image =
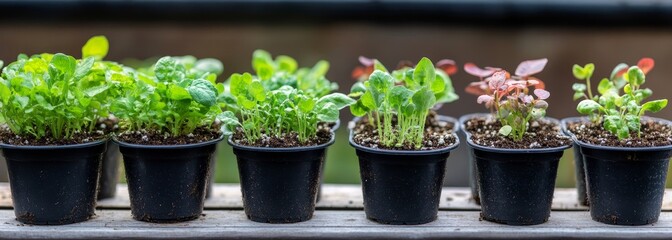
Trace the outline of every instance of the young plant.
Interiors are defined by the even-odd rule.
[[[339,110],[351,104],[355,101],[340,93],[334,93],[319,97],[307,93],[289,86],[282,86],[277,89],[266,89],[263,82],[267,80],[253,77],[249,72],[243,74],[233,74],[230,79],[230,91],[235,103],[235,110],[222,113],[218,118],[222,123],[222,130],[229,135],[237,129],[241,130],[248,141],[255,142],[265,135],[280,138],[289,134],[296,134],[299,142],[304,143],[316,137],[319,122],[336,122],[339,118]],[[239,115],[240,119],[235,116]]]
[[[435,95],[438,104],[433,107],[438,108],[444,103],[449,103],[457,100],[460,97],[455,93],[450,76],[457,72],[457,66],[453,60],[447,59],[443,59],[435,64],[435,78],[438,79],[435,83]],[[388,72],[387,68],[380,62],[376,59],[369,59],[360,55],[359,60],[362,65],[357,67],[353,71],[352,76],[359,81],[353,85],[351,89],[351,97],[358,97],[365,92],[364,82],[369,79],[374,70],[379,70],[384,72]],[[412,62],[406,61],[400,61],[396,69],[390,74],[394,77],[395,85],[405,85],[411,88],[418,88],[418,85],[414,82],[412,78],[415,66]]]
[[[124,90],[125,94],[113,103],[112,111],[119,117],[121,128],[127,131],[138,131],[142,130],[151,131],[161,134],[166,133],[174,137],[191,134],[199,127],[209,127],[214,121],[217,115],[221,113],[221,108],[226,105],[220,101],[224,86],[215,82],[217,75],[203,70],[194,71],[193,68],[189,68],[176,58],[170,57],[162,57],[153,67],[153,74],[145,74],[139,73],[135,75],[135,80]]]
[[[437,98],[447,102],[455,100],[457,96],[452,91],[452,85],[445,84],[451,80],[441,69],[439,73],[429,58],[422,58],[413,69],[405,67],[390,74],[384,67],[375,60],[375,69],[366,82],[359,82],[354,85],[350,95],[359,97],[356,103],[350,106],[351,112],[356,116],[368,116],[369,122],[377,128],[380,144],[389,147],[399,147],[405,144],[410,144],[417,149],[422,148],[422,141],[424,136],[426,119],[431,108],[439,102]],[[395,117],[397,124],[392,124]]]
[[[329,63],[324,60],[319,61],[311,68],[299,68],[296,60],[288,56],[283,55],[277,56],[274,60],[269,53],[263,50],[257,50],[253,53],[252,66],[256,73],[256,76],[267,90],[275,90],[285,86],[289,86],[302,91],[306,94],[318,97],[325,96],[338,88],[337,84],[329,81],[326,77],[329,67]]]
[[[618,64],[613,70],[609,78],[603,78],[599,83],[597,89],[600,95],[594,94],[593,95],[590,78],[592,77],[595,67],[593,63],[589,63],[582,67],[578,65],[574,64],[572,71],[576,79],[585,81],[585,83],[577,83],[573,84],[572,88],[575,92],[573,97],[575,101],[582,98],[592,100],[604,104],[615,101],[613,100],[620,95],[621,90],[626,84],[625,74],[630,67],[627,64],[623,63]],[[650,58],[641,58],[637,65],[646,75],[654,66],[654,60]],[[602,114],[598,110],[587,115],[593,123],[600,123],[602,120]],[[642,89],[639,94],[647,95],[643,98],[650,96],[652,93],[650,89]]]
[[[110,99],[116,98],[115,92],[109,90],[126,74],[122,66],[111,62],[101,61],[107,54],[109,47],[107,40],[104,36],[95,36],[88,40],[82,49],[83,59],[79,59],[61,53],[53,54],[40,54],[29,57],[23,54],[19,55],[16,61],[5,67],[0,78],[0,117],[13,133],[22,136],[29,136],[36,139],[48,137],[58,140],[63,139],[72,139],[77,133],[90,133],[96,130],[96,126],[99,118],[108,116]]]
[[[476,65],[469,63],[465,65],[465,70],[472,75],[479,77],[479,81],[471,84],[467,87],[466,91],[473,94],[477,93],[481,94],[476,101],[480,104],[485,104],[486,107],[491,110],[502,125],[499,131],[500,134],[511,138],[515,141],[521,141],[529,126],[529,122],[544,118],[548,104],[545,100],[550,96],[549,92],[543,89],[544,85],[541,80],[533,76],[543,70],[548,60],[546,59],[524,61],[518,66],[513,77],[509,72],[496,68],[479,69]],[[535,88],[533,91],[534,95],[529,93],[531,87]]]
[[[472,82],[465,88],[465,92],[476,96],[487,95],[492,95],[493,93],[489,86],[489,77],[495,73],[504,69],[496,67],[489,67],[481,68],[473,63],[466,63],[464,66],[464,71],[471,75],[479,78],[479,81]],[[545,85],[542,80],[533,76],[535,74],[541,72],[547,63],[547,59],[539,59],[535,60],[530,60],[521,62],[516,69],[514,76],[507,75],[506,79],[510,78],[514,80],[525,81],[530,80],[535,89],[544,89]],[[493,112],[492,106],[487,107]]]
[[[597,124],[600,120],[604,129],[615,135],[620,139],[630,138],[632,133],[637,133],[637,137],[641,137],[641,117],[647,112],[657,112],[663,109],[667,106],[668,100],[664,99],[650,101],[642,104],[642,101],[652,95],[651,89],[642,89],[641,86],[646,80],[646,73],[652,69],[654,65],[654,61],[649,58],[645,58],[639,61],[638,66],[627,67],[625,64],[619,64],[612,72],[611,80],[604,78],[598,86],[598,90],[602,96],[592,96],[589,89],[589,79],[594,67],[591,63],[583,67],[574,64],[573,70],[575,77],[581,80],[586,80],[586,88],[589,92],[578,97],[586,97],[577,106],[577,111],[582,114],[590,116],[591,120]],[[581,92],[582,88],[575,88],[575,99]],[[620,95],[619,86],[622,86],[624,94]],[[627,68],[626,72],[622,68]]]

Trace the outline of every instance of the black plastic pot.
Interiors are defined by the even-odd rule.
[[[210,162],[217,145],[223,138],[223,136],[218,139],[202,143],[182,145],[139,145],[115,141],[119,144],[123,158],[131,203],[131,212],[134,219],[142,221],[162,223],[178,222],[196,219],[202,214],[206,184],[210,170]]]
[[[0,144],[7,162],[14,209],[17,220],[23,223],[41,225],[59,225],[80,222],[90,219],[94,214],[96,202],[96,192],[102,159],[107,140],[82,144],[58,146],[20,146]]]
[[[325,150],[325,161],[322,165],[321,169],[320,170],[320,181],[318,191],[316,198],[316,202],[319,202],[321,198],[322,194],[322,186],[324,178],[324,169],[328,160],[326,158],[328,155],[328,149]],[[340,120],[337,120],[334,125],[335,126],[332,126],[331,130],[335,135],[335,132],[339,129],[340,125]]]
[[[588,195],[590,203],[590,211],[592,219],[599,222],[616,225],[643,225],[657,222],[661,209],[670,157],[672,157],[672,146],[627,148],[621,147],[608,147],[590,144],[578,140],[576,136],[572,135],[584,158]],[[654,118],[644,118],[662,122],[668,125],[672,125],[670,121]]]
[[[581,153],[579,145],[575,143],[573,146],[574,161],[576,182],[577,194],[579,203],[585,206],[589,206],[589,201],[586,188],[586,181],[584,163],[583,156]],[[568,130],[568,123],[572,122],[581,121],[588,121],[587,118],[581,117],[569,117],[561,120],[562,132],[569,136],[573,136]]]
[[[116,194],[116,189],[119,178],[120,157],[119,146],[112,141],[108,141],[107,145],[107,149],[104,155],[102,162],[102,166],[101,175],[99,181],[97,197],[98,200],[103,199],[109,198],[113,198]]]
[[[477,205],[480,205],[479,189],[478,182],[476,178],[477,170],[476,162],[473,155],[473,148],[469,144],[465,144],[468,158],[467,160],[469,167],[469,184],[471,192],[471,197]],[[489,115],[486,113],[476,113],[464,115],[459,118],[460,130],[460,137],[466,141],[465,125],[466,121],[467,121],[475,117],[485,116]]]
[[[213,190],[213,186],[215,179],[215,174],[216,164],[218,160],[218,154],[219,148],[217,147],[215,152],[214,152],[212,158],[211,156],[209,171],[208,176],[207,174],[208,178],[206,181],[207,185],[206,186],[206,193],[205,197],[206,199],[211,197]]]
[[[326,148],[334,142],[333,134],[332,139],[327,143],[321,145],[306,147],[278,148],[249,147],[236,144],[229,138],[228,142],[233,148],[234,153],[237,157],[241,188],[245,213],[249,219],[256,222],[271,223],[290,223],[306,221],[312,218],[314,212],[317,192]]]
[[[482,146],[474,143],[471,139],[470,133],[465,131],[467,138],[467,142],[472,148],[472,153],[476,162],[478,186],[481,206],[481,218],[488,221],[511,225],[534,225],[546,222],[550,216],[552,202],[558,165],[560,159],[565,151],[570,145],[561,147],[540,149],[502,149]],[[552,121],[558,122],[554,119],[547,118]]]
[[[454,126],[453,133],[456,139],[456,143],[449,147],[435,150],[415,151],[387,150],[367,147],[359,145],[353,141],[353,132],[350,128],[350,143],[356,150],[359,161],[365,212],[368,219],[384,224],[403,225],[409,225],[422,224],[434,221],[437,217],[438,210],[445,171],[446,161],[451,151],[459,145],[459,139],[456,134],[458,127],[456,119],[440,116],[440,120],[452,122]]]

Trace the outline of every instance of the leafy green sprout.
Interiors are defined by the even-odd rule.
[[[216,83],[217,74],[207,71],[212,70],[216,72],[222,67],[209,68],[202,70],[195,70],[179,58],[169,57],[162,57],[152,68],[152,74],[136,73],[134,82],[123,89],[124,95],[113,103],[112,110],[120,120],[120,126],[127,131],[138,131],[143,130],[169,134],[174,137],[191,134],[199,127],[210,127],[226,105],[221,98],[225,88],[222,83]]]
[[[288,134],[296,134],[299,141],[304,143],[313,138],[317,135],[318,126],[319,122],[336,122],[339,118],[339,110],[351,104],[355,101],[340,93],[334,93],[319,97],[314,96],[286,85],[274,90],[266,89],[262,80],[247,73],[242,74],[233,74],[230,79],[230,91],[235,103],[234,110],[222,113],[218,117],[222,124],[222,130],[227,134],[231,134],[240,128],[246,139],[252,142],[256,142],[264,136],[274,136],[279,138]]]
[[[256,77],[267,90],[275,90],[285,86],[289,86],[302,91],[306,94],[318,97],[325,96],[338,88],[337,84],[329,81],[326,77],[329,67],[329,63],[324,60],[320,60],[311,68],[300,68],[296,60],[291,57],[284,55],[277,56],[274,60],[271,54],[263,50],[257,50],[253,53],[252,66],[256,73]]]
[[[29,57],[23,54],[18,55],[17,61],[8,64],[3,70],[0,79],[0,115],[11,131],[15,134],[22,136],[31,136],[37,139],[48,137],[56,139],[70,139],[78,133],[90,133],[96,130],[97,121],[101,117],[105,117],[109,114],[108,103],[114,94],[108,90],[111,84],[106,72],[107,66],[100,61],[106,56],[109,47],[106,39],[100,35],[90,39],[82,49],[83,59],[79,59],[61,53],[53,54],[40,54]]]
[[[652,90],[640,87],[646,80],[646,72],[653,68],[653,60],[644,58],[637,66],[628,67],[626,71],[621,70],[624,64],[620,64],[612,73],[611,80],[605,78],[600,83],[597,90],[603,95],[599,96],[593,96],[587,95],[585,99],[578,103],[577,107],[577,111],[581,114],[590,116],[591,120],[596,123],[601,121],[604,128],[621,139],[629,138],[632,133],[637,133],[637,137],[641,137],[641,118],[647,112],[659,112],[667,106],[668,100],[664,99],[650,101],[642,104],[642,101],[652,95]],[[575,65],[573,70],[574,74],[577,79],[589,81],[588,73],[592,75],[592,68],[586,68]],[[623,95],[619,95],[619,84],[616,79],[622,79]],[[582,88],[574,87],[576,97]]]
[[[453,101],[458,98],[451,89],[447,87],[446,81],[450,81],[446,74],[435,68],[433,63],[427,58],[422,58],[414,68],[406,68],[395,71],[390,74],[384,66],[375,60],[373,72],[366,81],[357,83],[352,87],[350,96],[359,97],[356,103],[349,107],[354,116],[368,116],[369,122],[376,127],[381,145],[391,147],[399,147],[405,144],[410,144],[417,149],[421,149],[425,130],[425,122],[431,108],[438,103],[437,99],[442,99],[446,102]],[[396,126],[392,123],[395,116],[397,120]],[[446,98],[443,96],[451,96]]]

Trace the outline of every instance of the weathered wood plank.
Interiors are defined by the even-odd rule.
[[[243,211],[237,210],[210,210],[205,212],[205,216],[193,221],[174,224],[155,224],[136,221],[131,218],[129,210],[98,210],[96,218],[86,222],[61,226],[34,226],[24,225],[14,220],[14,216],[12,210],[0,210],[0,238],[45,239],[67,238],[76,239],[106,239],[129,238],[154,239],[231,239],[243,238],[266,239],[274,238],[283,239],[357,239],[361,238],[374,239],[445,238],[480,239],[484,238],[499,239],[555,239],[560,238],[583,239],[669,239],[672,234],[672,213],[662,213],[659,223],[636,227],[607,225],[592,221],[586,211],[567,211],[553,212],[549,221],[544,224],[532,226],[508,226],[479,220],[479,213],[475,211],[440,211],[437,221],[423,225],[409,226],[393,226],[383,225],[367,220],[363,211],[344,210],[340,211],[325,210],[316,212],[313,219],[307,222],[292,224],[268,224],[258,223],[247,220]]]
[[[323,187],[323,195],[321,200],[317,205],[317,209],[321,209],[325,210],[332,209],[363,209],[363,199],[360,185],[351,185],[325,184]],[[212,197],[206,200],[204,208],[214,210],[238,210],[243,209],[240,188],[238,184],[215,184]],[[470,199],[470,192],[468,188],[459,188],[447,187],[443,189],[441,201],[439,206],[441,210],[471,210],[475,211],[481,208]],[[576,189],[570,189],[558,188],[555,192],[552,210],[579,211],[586,211],[587,207],[578,205]],[[105,199],[98,202],[98,209],[128,209],[130,205],[127,188],[125,184],[118,184],[117,197],[110,199]],[[0,183],[0,208],[8,209],[12,207],[11,196],[8,183]],[[667,189],[663,203],[663,211],[672,211],[672,189]]]

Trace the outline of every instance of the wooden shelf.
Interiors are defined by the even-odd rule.
[[[552,214],[548,223],[532,226],[509,226],[480,220],[478,206],[469,200],[469,188],[444,188],[440,205],[441,210],[437,220],[429,224],[410,226],[392,226],[379,224],[366,219],[363,211],[361,191],[359,185],[325,185],[323,189],[323,197],[312,220],[306,222],[291,224],[267,224],[248,221],[242,209],[241,194],[238,185],[230,184],[215,184],[213,197],[206,201],[206,210],[201,218],[189,222],[170,224],[154,224],[133,220],[130,215],[126,185],[118,185],[118,198],[99,201],[96,218],[81,223],[59,226],[32,226],[19,223],[14,218],[8,184],[2,183],[0,187],[0,226],[0,238],[43,239],[69,238],[76,239],[114,239],[118,238],[151,239],[232,239],[245,238],[266,239],[270,238],[291,239],[407,239],[414,238],[509,239],[569,238],[576,239],[670,239],[672,234],[672,202],[667,193],[665,200],[665,210],[662,214],[658,223],[642,226],[613,226],[592,221],[586,208],[577,205],[575,189],[556,189]]]

